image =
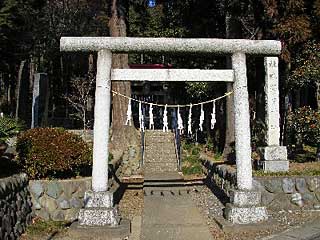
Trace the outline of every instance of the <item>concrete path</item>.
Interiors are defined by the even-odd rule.
[[[269,236],[262,239],[263,240],[319,240],[320,238],[320,218],[318,218],[312,222],[307,223],[301,226],[295,228],[291,228],[281,233]]]
[[[158,195],[145,196],[144,201],[144,209],[142,223],[142,227],[141,240],[193,240],[212,240],[212,237],[208,227],[205,223],[200,213],[192,201],[192,200],[188,194],[178,195],[171,195],[165,194],[164,196]]]

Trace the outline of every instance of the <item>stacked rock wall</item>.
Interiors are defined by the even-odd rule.
[[[268,208],[277,210],[284,209],[286,210],[291,209],[320,209],[320,176],[276,176],[272,177],[254,177],[254,187],[261,191],[262,205],[267,206]],[[204,161],[204,165],[207,170],[207,179],[222,190],[228,197],[230,192],[230,191],[236,188],[236,170],[233,168],[225,164],[216,164],[209,161]]]
[[[262,204],[270,208],[277,209],[295,209],[299,208],[310,209],[320,209],[320,176],[290,176],[286,177],[283,176],[279,177],[261,177],[255,178],[262,193]]]
[[[28,189],[28,178],[24,173],[19,175],[14,175],[10,177],[0,179],[0,239],[6,240],[7,239],[17,239],[23,233],[26,228],[27,224],[31,222],[32,216],[32,204],[30,195]]]
[[[235,189],[236,189],[236,180],[237,182],[236,174],[236,170],[225,164],[216,164],[206,160],[206,161],[203,163],[207,171],[207,181],[215,186],[219,187],[226,195],[226,196],[230,197],[230,192]]]
[[[80,208],[84,206],[83,200],[85,191],[90,190],[91,188],[91,178],[80,178],[82,179],[59,180],[31,180],[29,183],[29,189],[32,197],[33,207],[35,214],[40,217],[47,220],[62,221],[72,221],[76,219]]]

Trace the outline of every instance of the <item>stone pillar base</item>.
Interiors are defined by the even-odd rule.
[[[224,215],[226,219],[234,224],[245,224],[256,223],[267,220],[268,218],[266,207],[260,206],[261,200],[261,193],[258,191],[247,191],[238,190],[230,192],[230,201],[232,202],[227,204],[224,210]]]
[[[99,192],[87,191],[84,196],[85,208],[80,210],[78,218],[80,226],[106,226],[104,225],[117,226],[120,221],[120,217],[117,208],[113,206],[113,192]]]
[[[287,159],[287,150],[285,146],[268,146],[266,147],[258,148],[260,156],[261,159],[259,165],[265,172],[284,172],[289,170],[289,162]]]
[[[261,161],[260,165],[264,172],[285,172],[289,170],[289,161],[285,160],[286,161]]]

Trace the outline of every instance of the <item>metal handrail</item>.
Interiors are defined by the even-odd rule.
[[[145,147],[145,130],[143,129],[140,130],[141,134],[141,155],[140,168],[143,167],[144,163]],[[143,117],[145,120],[145,109],[143,107],[142,111]]]
[[[178,129],[177,122],[177,115],[174,111],[173,118],[173,129],[175,141],[174,140],[176,153],[177,161],[177,167],[180,172],[181,170],[181,149],[180,134],[180,130]]]
[[[143,131],[141,131],[141,155],[140,168],[144,165],[144,161],[145,147],[145,132]]]

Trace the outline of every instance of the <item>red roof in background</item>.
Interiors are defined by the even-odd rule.
[[[129,68],[134,69],[165,69],[172,68],[172,64],[165,64],[167,65],[163,64],[129,64]]]

